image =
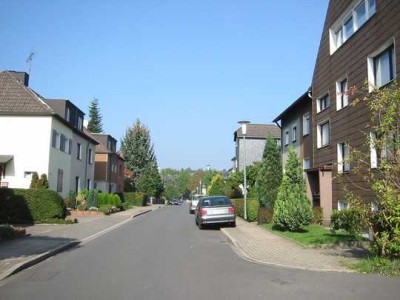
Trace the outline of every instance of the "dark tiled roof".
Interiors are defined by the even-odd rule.
[[[281,120],[286,115],[294,111],[298,105],[302,105],[308,101],[311,101],[309,94],[311,91],[311,86],[309,89],[296,100],[287,108],[278,116],[273,120],[273,122],[277,122]]]
[[[246,138],[259,138],[266,139],[267,136],[270,135],[275,138],[280,138],[281,136],[281,131],[279,127],[273,124],[253,124],[249,123],[251,124],[247,124],[247,129]],[[236,141],[236,137],[243,137],[241,126],[235,133],[235,139]]]
[[[8,71],[4,71],[0,73],[0,114],[5,115],[53,115],[54,111],[45,103],[43,98],[21,82]]]

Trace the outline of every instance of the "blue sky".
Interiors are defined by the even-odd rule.
[[[208,164],[213,169],[229,169],[234,152],[233,132],[239,127],[237,121],[245,119],[258,124],[269,123],[304,92],[310,85],[326,12],[328,0],[125,0],[102,1],[88,0],[55,1],[51,0],[1,0],[0,5],[0,70],[28,71],[29,66],[26,61],[30,53],[34,52],[29,86],[45,97],[69,99],[87,114],[90,100],[98,98],[103,119],[103,129],[120,141],[129,126],[139,119],[149,128],[160,168],[205,168]]]

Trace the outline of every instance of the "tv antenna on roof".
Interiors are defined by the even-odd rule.
[[[27,64],[29,61],[29,68],[28,73],[30,76],[31,71],[33,56],[34,56],[34,52],[31,52],[29,56],[26,61]]]

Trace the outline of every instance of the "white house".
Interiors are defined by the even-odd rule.
[[[94,150],[97,142],[83,132],[83,112],[68,100],[47,100],[28,87],[29,75],[23,72],[3,71],[0,75],[0,128],[1,132],[0,149],[0,186],[12,188],[29,188],[33,172],[44,174],[48,177],[50,189],[56,191],[65,198],[72,191],[77,192],[83,189],[92,189],[94,174]]]

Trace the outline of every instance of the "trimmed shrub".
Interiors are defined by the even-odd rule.
[[[257,221],[258,211],[259,207],[259,203],[258,199],[252,198],[248,198],[246,202],[247,202],[247,221],[252,222]],[[238,216],[242,218],[244,218],[244,199],[232,199],[233,204],[235,208],[236,214]]]
[[[0,189],[0,222],[3,223],[15,223],[13,224],[24,223],[39,222],[43,220],[52,219],[65,219],[66,213],[66,207],[63,198],[57,193],[53,191],[45,189]]]
[[[102,212],[107,215],[111,214],[113,212],[112,207],[112,205],[105,204],[107,205],[103,205],[99,207],[99,211]]]
[[[257,221],[258,219],[258,224],[263,224],[268,223],[268,224],[272,223],[273,215],[273,208],[268,207],[260,207],[258,210],[258,214]]]
[[[322,207],[313,207],[313,220],[312,222],[313,224],[322,225],[323,221],[323,211]]]
[[[352,235],[357,235],[361,234],[362,230],[365,226],[365,220],[364,211],[357,207],[351,207],[340,211],[336,210],[333,211],[331,217],[331,222],[330,226],[333,232],[342,229],[346,231]]]
[[[130,203],[134,206],[146,206],[147,204],[147,198],[145,194],[144,193],[136,192],[131,192],[129,193],[124,193],[124,196],[125,202],[129,202]]]

